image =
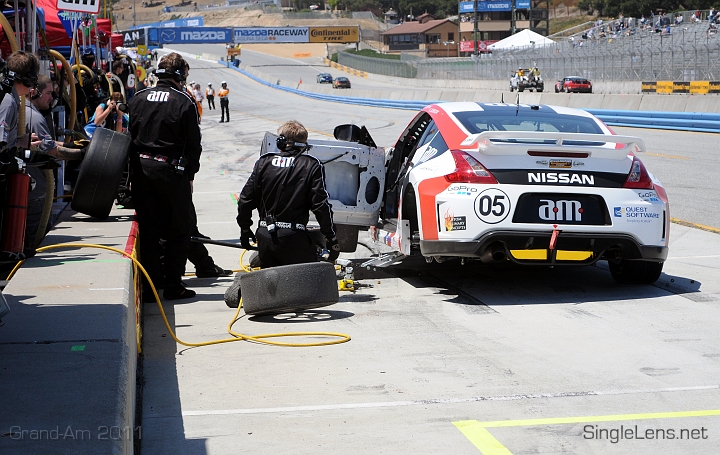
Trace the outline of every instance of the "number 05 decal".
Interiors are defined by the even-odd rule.
[[[496,224],[502,221],[507,217],[511,210],[511,203],[509,197],[502,191],[495,188],[491,188],[480,193],[475,200],[474,205],[474,209],[476,214],[480,220],[488,224]]]

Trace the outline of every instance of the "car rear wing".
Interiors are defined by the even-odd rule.
[[[469,135],[460,145],[464,147],[475,149],[479,152],[488,155],[526,155],[529,151],[548,152],[558,152],[587,153],[589,157],[612,159],[623,159],[630,153],[647,151],[644,141],[639,137],[599,134],[551,132],[517,131],[486,131],[481,133]],[[608,144],[617,144],[609,148]]]

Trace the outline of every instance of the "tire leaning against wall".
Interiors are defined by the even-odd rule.
[[[119,183],[126,163],[131,140],[130,136],[104,128],[97,128],[94,134],[86,155],[81,165],[71,204],[72,210],[100,219],[107,218],[112,208],[116,196]]]

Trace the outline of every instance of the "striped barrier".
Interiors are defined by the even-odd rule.
[[[642,93],[657,93],[670,94],[674,93],[697,94],[701,94],[720,93],[720,81],[653,81],[649,82],[642,82]]]
[[[325,58],[324,63],[329,66],[340,70],[359,77],[368,78],[368,73],[366,72],[342,65]]]
[[[617,126],[702,132],[713,133],[720,133],[720,114],[716,113],[684,112],[640,111],[596,109],[583,109],[601,120],[608,125]],[[236,71],[257,82],[269,87],[309,98],[325,101],[366,106],[408,110],[420,110],[430,104],[444,102],[439,100],[431,101],[397,100],[328,95],[303,91],[296,88],[288,87],[276,83],[269,82],[240,68],[231,67]]]

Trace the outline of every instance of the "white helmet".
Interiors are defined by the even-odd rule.
[[[211,86],[212,86],[212,83],[209,83],[206,85]]]
[[[227,82],[226,81],[222,81],[221,84],[222,85],[227,85]]]

